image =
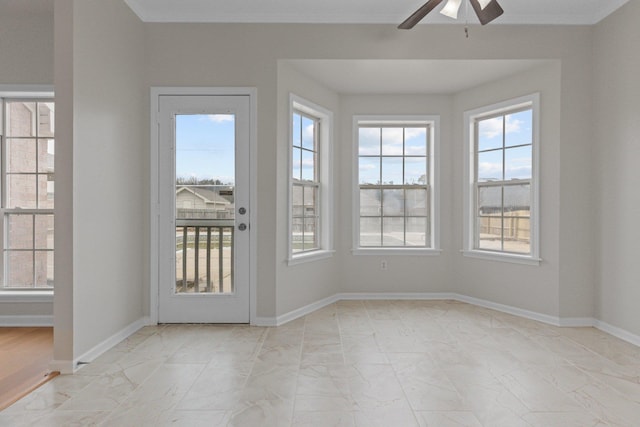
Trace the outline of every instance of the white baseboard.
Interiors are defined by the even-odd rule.
[[[616,337],[620,339],[640,347],[640,336],[636,335],[625,330],[611,325],[605,322],[599,320],[595,320],[595,327],[600,330]]]
[[[455,300],[458,295],[451,293],[341,293],[336,295],[338,300]]]
[[[91,362],[104,353],[143,327],[151,324],[149,317],[144,317],[135,321],[110,337],[101,342],[83,354],[72,361],[64,360],[55,360],[50,363],[50,369],[53,370],[58,371],[62,374],[73,374],[81,365],[81,363]]]
[[[4,315],[0,317],[0,327],[53,327],[53,315]]]
[[[254,318],[251,324],[252,326],[267,327],[273,327],[278,326],[277,322],[277,318],[273,317],[258,317]]]
[[[584,318],[559,318],[559,326],[564,327],[596,327],[597,322],[596,318],[586,317]]]
[[[277,326],[284,324],[296,319],[304,316],[322,308],[338,301],[339,299],[338,294],[331,296],[310,304],[277,317],[276,322]]]
[[[560,326],[560,318],[554,316],[536,312],[490,301],[472,297],[456,294],[454,299],[458,301],[490,309],[528,319],[556,326]]]

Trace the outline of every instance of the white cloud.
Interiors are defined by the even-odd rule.
[[[235,118],[235,116],[234,115],[222,114],[210,114],[212,115],[207,115],[207,118],[211,121],[215,123],[220,123],[233,122]]]
[[[362,171],[374,170],[378,169],[378,166],[373,164],[360,164],[359,168],[361,172]]]
[[[499,117],[491,119],[481,121],[481,136],[490,139],[502,134],[502,130],[503,125],[502,121],[502,117]],[[505,129],[506,134],[515,133],[520,131],[524,121],[516,119],[511,116],[506,116]]]
[[[502,173],[502,167],[501,163],[482,162],[478,164],[478,176],[485,179],[490,178],[501,179]]]

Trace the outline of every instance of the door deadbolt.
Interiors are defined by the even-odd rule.
[[[246,208],[242,207],[240,208],[239,208],[238,212],[240,212],[238,213],[242,215],[246,214]]]

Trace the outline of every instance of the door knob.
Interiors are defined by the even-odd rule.
[[[245,231],[247,229],[247,225],[245,223],[241,223],[238,227],[239,230],[241,231]]]

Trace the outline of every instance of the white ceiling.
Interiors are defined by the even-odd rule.
[[[427,0],[125,0],[134,12],[145,22],[223,22],[246,23],[382,23],[399,24]],[[491,24],[553,24],[588,25],[596,23],[626,3],[629,0],[499,0],[505,12]],[[452,20],[437,13],[446,2],[444,2],[421,22],[426,23],[457,23]],[[477,19],[469,6],[469,22],[476,23]],[[458,23],[464,22],[464,5],[462,6]]]
[[[516,74],[549,62],[542,60],[285,60],[299,71],[338,93],[345,94],[451,94]]]

